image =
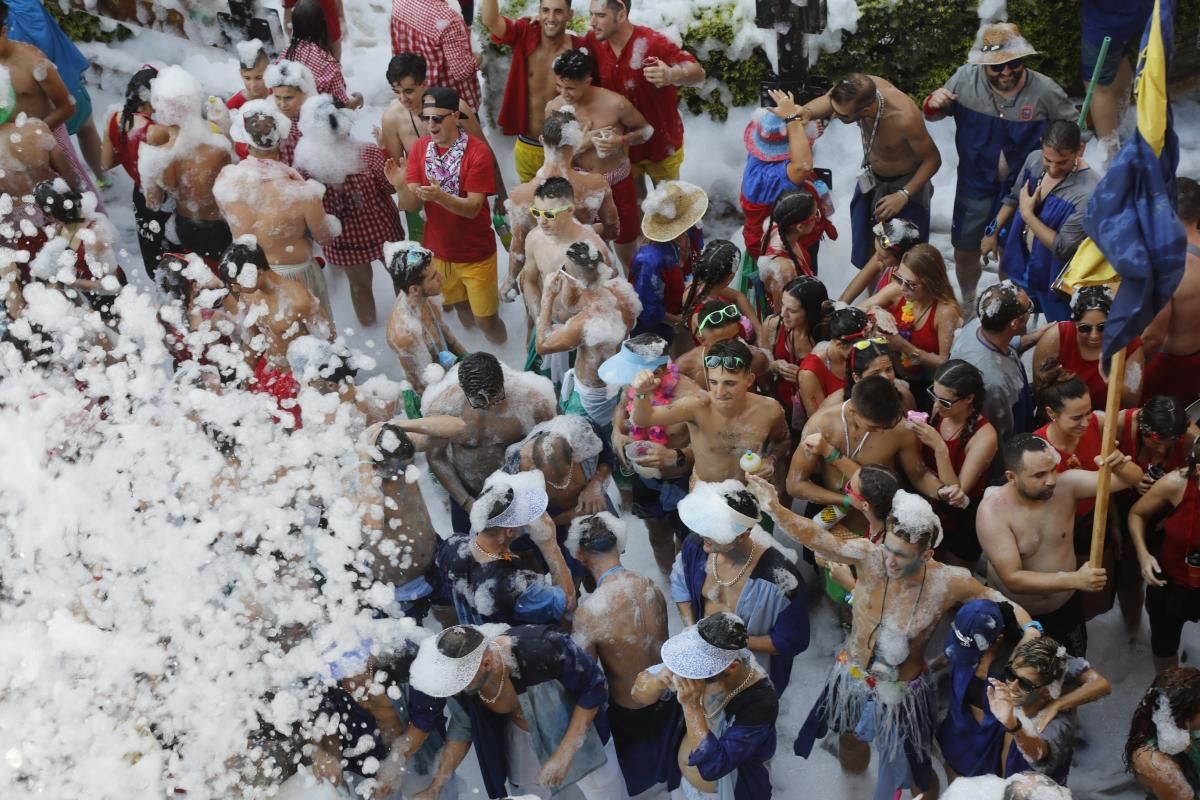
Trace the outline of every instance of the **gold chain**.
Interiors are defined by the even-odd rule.
[[[752,541],[752,545],[750,553],[746,561],[741,569],[738,573],[731,581],[725,582],[719,576],[717,570],[716,553],[712,553],[710,557],[709,570],[717,584],[723,587],[729,587],[734,585],[741,580],[744,575],[753,561],[756,551],[757,543]]]

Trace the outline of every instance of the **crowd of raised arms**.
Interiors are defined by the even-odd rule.
[[[964,65],[920,103],[880,75],[848,74],[807,104],[780,90],[727,139],[746,150],[736,240],[704,238],[705,190],[679,179],[686,139],[677,91],[707,80],[697,58],[654,29],[631,23],[628,0],[592,0],[582,36],[566,0],[540,0],[534,18],[505,18],[497,0],[479,0],[479,21],[512,56],[494,126],[481,119],[480,60],[471,48],[475,7],[436,0],[393,0],[386,80],[396,95],[370,142],[352,132],[363,97],[346,87],[342,0],[285,0],[289,38],[280,50],[253,39],[235,47],[244,89],[221,103],[182,66],[144,66],[130,77],[121,108],[94,126],[79,54],[35,1],[0,1],[0,267],[5,301],[4,346],[31,370],[75,370],[43,310],[51,293],[103,362],[127,357],[112,344],[132,263],[105,211],[128,204],[175,374],[201,392],[256,395],[286,432],[326,424],[298,398],[313,387],[355,415],[365,559],[356,562],[380,614],[415,619],[426,635],[346,655],[323,688],[322,721],[276,762],[368,800],[472,796],[460,767],[473,750],[486,797],[551,794],[573,784],[587,800],[649,796],[759,800],[772,796],[771,770],[832,737],[844,771],[875,770],[873,800],[948,793],[984,798],[981,781],[1004,779],[1004,798],[1066,798],[1081,706],[1111,694],[1104,663],[1088,663],[1088,620],[1117,606],[1130,637],[1148,637],[1157,674],[1130,721],[1124,767],[1157,800],[1186,800],[1200,793],[1200,668],[1178,666],[1183,627],[1200,618],[1200,433],[1187,409],[1200,398],[1200,242],[1200,184],[1180,175],[1174,202],[1189,241],[1185,274],[1170,303],[1128,348],[1113,451],[1101,447],[1109,378],[1100,358],[1113,289],[1054,285],[1082,240],[1086,203],[1100,178],[1086,160],[1076,104],[1036,66],[1038,53],[1011,22],[983,25]],[[1082,75],[1096,80],[1091,127],[1111,156],[1129,89],[1129,60],[1152,3],[1083,2]],[[779,747],[777,721],[820,604],[831,608],[847,635],[794,742]],[[406,381],[395,396],[374,402],[362,391],[338,327],[382,328]],[[819,138],[832,120],[861,129],[863,148],[846,231],[834,229],[831,181],[819,164]],[[926,123],[951,116],[957,128],[952,271],[929,239],[932,179],[943,163]],[[855,277],[838,298],[821,281],[824,241],[848,236]],[[1103,558],[1089,559],[1100,467],[1112,468]],[[660,575],[639,574],[622,562],[628,536],[645,536]],[[461,344],[471,328],[493,347],[522,336],[524,364]],[[334,319],[325,275],[346,274],[354,318]],[[372,278],[381,264],[396,293],[389,317],[377,321]],[[117,195],[106,173],[119,167],[133,180],[132,197]],[[502,303],[524,305],[522,330],[506,330]],[[236,436],[213,429],[212,446],[234,459]],[[988,260],[1001,275],[977,291]],[[1101,64],[1098,31],[1115,37]],[[414,460],[436,480],[413,481]]]

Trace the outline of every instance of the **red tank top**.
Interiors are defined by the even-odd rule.
[[[916,320],[906,323],[903,319],[905,301],[903,297],[887,310],[895,317],[901,335],[923,351],[935,354],[939,353],[939,346],[936,322],[938,303],[934,303],[924,315],[924,320],[920,322],[920,327],[911,327]],[[900,361],[906,375],[910,377],[923,372],[924,368],[917,359],[905,355],[900,357]]]
[[[791,351],[788,341],[788,332],[780,319],[777,333],[772,349],[772,358],[799,366],[803,363],[803,359],[798,360]],[[796,384],[782,378],[777,378],[774,390],[774,396],[785,409],[790,409],[796,389]]]
[[[1076,374],[1087,385],[1094,409],[1102,409],[1106,407],[1108,385],[1100,370],[1100,360],[1085,360],[1079,351],[1078,332],[1074,323],[1069,320],[1056,323],[1060,340],[1058,362],[1064,368]],[[1142,346],[1138,336],[1126,349],[1127,355],[1133,353]]]
[[[146,125],[132,127],[129,131],[124,133],[123,141],[120,125],[120,113],[114,113],[110,118],[108,129],[108,136],[119,163],[133,181],[136,187],[140,188],[141,184],[138,169],[138,155],[141,144],[145,140],[151,118],[139,113],[134,116],[146,120]]]
[[[989,423],[985,416],[980,415],[972,435],[964,438],[961,434],[956,436],[952,439],[945,440],[948,448],[950,461],[956,473],[961,475],[962,467],[965,461],[967,446],[974,434]],[[976,499],[981,498],[985,488],[985,476],[982,472],[972,487],[960,487],[969,497]],[[933,474],[937,474],[936,458],[932,449],[921,445],[923,459]]]
[[[1141,409],[1126,409],[1120,412],[1119,424],[1121,432],[1119,448],[1123,454],[1131,456],[1134,462],[1145,472],[1151,465],[1149,461],[1140,451],[1138,431],[1137,426],[1140,415]],[[1187,435],[1179,439],[1162,465],[1163,470],[1168,472],[1185,466],[1187,459]]]
[[[1200,490],[1195,479],[1189,477],[1183,499],[1179,505],[1163,524],[1165,535],[1158,557],[1159,564],[1171,580],[1180,586],[1190,588],[1200,588],[1200,581],[1189,581],[1187,567],[1185,561],[1189,553],[1200,546],[1200,537],[1196,534],[1200,525]]]
[[[1061,473],[1071,469],[1082,469],[1088,471],[1099,471],[1094,459],[1102,453],[1102,428],[1094,411],[1089,419],[1087,427],[1076,448],[1075,453],[1069,453],[1054,446],[1048,436],[1048,424],[1038,429],[1034,434],[1044,439],[1058,452],[1060,459],[1055,472]],[[1077,502],[1076,516],[1083,516],[1091,513],[1095,505],[1095,498],[1088,498]]]
[[[828,367],[823,356],[811,352],[801,360],[798,368],[802,371],[808,371],[814,374],[822,388],[826,397],[845,387],[845,380],[835,375]]]

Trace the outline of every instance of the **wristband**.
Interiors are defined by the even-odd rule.
[[[849,511],[851,507],[851,499],[848,494],[844,495],[842,500],[841,505],[843,509]]]
[[[801,120],[803,115],[800,113],[798,113],[782,119],[785,125],[797,121]]]
[[[912,195],[906,188],[902,187],[896,191],[903,194],[907,199],[912,200]]]
[[[686,461],[686,456],[684,450],[680,449],[675,449],[676,456],[675,465],[677,468],[681,468],[685,465]]]
[[[834,446],[829,454],[824,457],[827,462],[833,463],[839,460],[842,456],[840,449]]]
[[[1018,722],[1015,727],[1011,728],[1006,727],[1005,725],[1005,729],[1010,735],[1014,735],[1019,732],[1022,728],[1021,722]]]
[[[1031,628],[1036,629],[1040,635],[1044,635],[1044,629],[1042,624],[1035,620],[1033,620],[1028,623],[1022,626],[1022,632]]]
[[[992,236],[996,234],[998,227],[998,223],[997,219],[993,218],[987,225],[985,228],[984,235],[987,236]]]

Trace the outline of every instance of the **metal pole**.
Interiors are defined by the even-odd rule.
[[[1083,128],[1091,103],[1096,85],[1106,56],[1111,43],[1111,37],[1105,36],[1102,42],[1098,57],[1090,80],[1077,122],[1078,127]]]

